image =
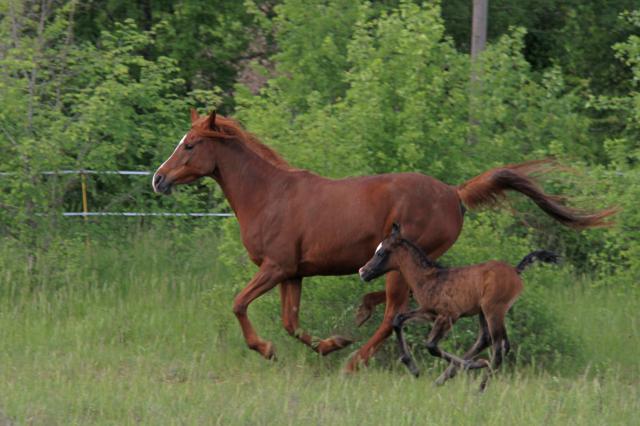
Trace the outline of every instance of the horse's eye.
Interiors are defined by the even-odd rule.
[[[187,150],[192,150],[194,146],[190,144],[186,144],[185,142],[184,147],[184,149]]]

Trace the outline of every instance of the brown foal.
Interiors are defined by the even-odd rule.
[[[491,371],[495,371],[501,364],[510,347],[505,326],[505,316],[524,288],[520,275],[525,268],[536,260],[557,264],[558,256],[545,250],[531,252],[515,267],[500,261],[491,261],[461,268],[447,269],[428,259],[421,249],[401,235],[399,225],[393,223],[391,235],[382,241],[373,256],[359,271],[362,280],[369,281],[389,271],[399,271],[409,285],[420,308],[407,313],[400,313],[392,320],[402,356],[401,360],[417,378],[419,371],[410,354],[402,332],[403,323],[411,319],[422,318],[435,322],[426,340],[426,347],[431,355],[445,359],[450,365],[437,381],[439,385],[455,375],[458,368],[477,369],[490,366],[486,360],[474,358],[491,345],[493,353]],[[476,343],[461,358],[440,349],[438,345],[459,318],[479,315],[480,331]],[[483,390],[489,377],[487,372],[480,385]]]
[[[158,168],[151,181],[157,193],[169,194],[174,186],[193,182],[202,177],[211,177],[219,184],[239,222],[242,241],[251,259],[260,269],[234,300],[233,309],[248,346],[268,359],[274,356],[273,345],[257,334],[247,314],[248,307],[256,298],[280,285],[282,324],[289,334],[323,355],[347,346],[352,340],[339,336],[317,339],[300,328],[298,317],[303,278],[316,275],[342,275],[355,273],[374,251],[376,245],[390,230],[393,222],[401,223],[404,234],[435,260],[452,246],[462,229],[464,207],[473,208],[490,202],[508,190],[520,192],[530,198],[545,212],[563,224],[575,228],[585,228],[605,225],[611,210],[587,214],[565,207],[555,198],[544,193],[530,175],[544,170],[545,162],[531,162],[492,169],[459,186],[448,185],[434,178],[417,173],[398,173],[333,180],[292,167],[278,154],[242,128],[235,120],[214,114],[202,117],[192,110],[192,125],[169,158]],[[409,290],[399,273],[389,273],[386,280],[386,291],[368,299],[386,303],[384,318],[376,332],[348,363],[347,370],[351,371],[369,358],[392,332],[392,319],[407,305]]]

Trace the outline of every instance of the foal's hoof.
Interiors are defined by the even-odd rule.
[[[403,363],[414,377],[418,378],[420,374],[420,371],[413,361],[413,360],[410,356],[406,355],[402,355],[399,360]]]
[[[472,360],[466,361],[464,365],[463,366],[464,370],[469,370],[486,368],[490,367],[490,364],[488,360],[484,359],[479,359],[475,360]]]
[[[416,366],[412,364],[413,365],[408,366],[408,368],[411,373],[415,378],[419,378],[420,374],[420,370]]]
[[[317,352],[323,356],[328,354],[332,352],[343,348],[353,343],[355,340],[345,337],[336,335],[326,339],[321,340],[316,347]]]
[[[369,320],[372,314],[373,310],[368,306],[364,304],[361,304],[358,308],[355,319],[356,326],[358,327],[362,326],[365,322]]]
[[[441,374],[435,381],[434,383],[439,386],[445,385],[443,384],[453,376],[448,373],[448,370],[447,370]]]
[[[457,373],[458,369],[456,365],[452,363],[451,363],[443,373],[436,379],[435,384],[438,385],[442,385],[448,380],[454,377]]]

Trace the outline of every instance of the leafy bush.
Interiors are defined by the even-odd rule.
[[[187,97],[178,98],[175,94],[185,83],[178,76],[178,68],[173,60],[163,56],[153,60],[145,58],[143,52],[154,45],[155,31],[140,31],[130,19],[117,25],[113,32],[103,32],[97,44],[70,45],[68,33],[72,24],[68,19],[71,12],[67,7],[56,11],[52,22],[41,28],[25,16],[20,24],[21,32],[9,35],[7,27],[0,27],[6,55],[1,56],[3,72],[0,76],[0,96],[3,100],[0,123],[3,135],[0,142],[3,158],[0,170],[14,174],[1,177],[0,201],[3,230],[27,240],[36,234],[55,229],[57,213],[65,207],[78,207],[80,180],[78,175],[43,176],[41,172],[54,170],[77,169],[111,170],[116,169],[152,170],[164,160],[188,126],[188,106],[198,103],[213,105],[219,100],[215,90],[191,92]],[[183,196],[162,199],[150,197],[149,180],[127,177],[107,176],[88,178],[90,209],[116,210],[152,208],[158,204],[171,208],[195,208],[210,204],[211,195],[203,197]],[[186,188],[181,192],[194,194],[193,188]],[[38,223],[44,226],[38,231]]]

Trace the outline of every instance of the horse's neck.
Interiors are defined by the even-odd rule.
[[[259,212],[268,200],[269,190],[276,180],[287,172],[275,166],[264,159],[240,142],[234,142],[230,141],[220,146],[216,153],[217,171],[213,177],[218,183],[241,224],[248,217],[255,217],[255,212]]]

